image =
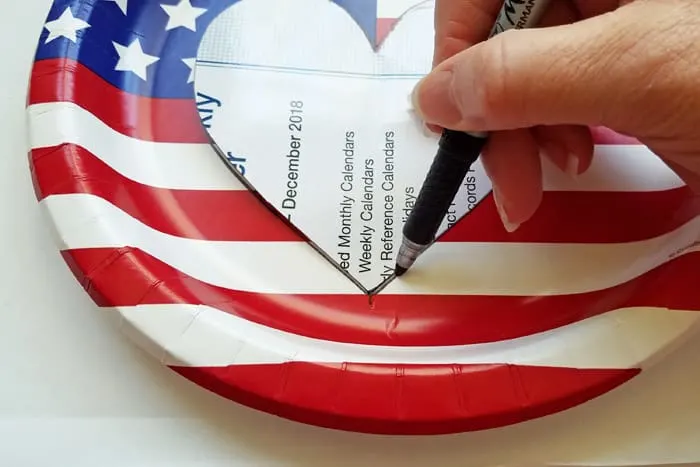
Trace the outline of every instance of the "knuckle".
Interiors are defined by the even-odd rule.
[[[475,78],[472,93],[476,101],[471,103],[480,109],[484,118],[489,121],[497,120],[501,121],[508,116],[514,104],[517,105],[517,95],[516,84],[511,80],[508,68],[509,58],[512,54],[510,37],[511,31],[507,31],[492,39],[490,44],[482,48],[477,58],[475,70],[478,74]]]

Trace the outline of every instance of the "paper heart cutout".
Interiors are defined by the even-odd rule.
[[[404,1],[407,9],[377,52],[359,26],[343,8],[326,0],[287,0],[243,1],[234,5],[215,19],[205,34],[198,53],[195,80],[199,108],[212,139],[251,186],[366,291],[373,290],[392,275],[404,223],[435,153],[438,139],[426,133],[411,111],[409,96],[416,82],[430,70],[432,57],[434,1]],[[438,234],[442,234],[488,194],[492,186],[478,162],[468,176]]]

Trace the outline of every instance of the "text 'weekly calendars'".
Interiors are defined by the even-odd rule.
[[[200,116],[217,145],[228,155],[229,162],[272,204],[342,268],[356,278],[366,288],[370,290],[392,275],[404,225],[435,153],[437,138],[426,135],[412,113],[408,96],[419,79],[429,71],[432,58],[433,8],[417,8],[407,13],[376,54],[354,20],[335,4],[322,0],[276,1],[239,3],[220,16],[208,30],[199,53],[195,81]],[[490,191],[491,186],[478,163],[469,173],[439,233],[450,227]],[[269,15],[270,3],[278,3],[284,14]]]

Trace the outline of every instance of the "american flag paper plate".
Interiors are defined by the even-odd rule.
[[[98,306],[120,316],[121,330],[165,365],[195,383],[226,398],[283,417],[320,426],[373,433],[436,434],[496,428],[566,410],[619,387],[661,359],[696,328],[700,307],[700,202],[679,179],[640,144],[605,130],[596,129],[597,153],[592,169],[573,183],[555,170],[546,170],[546,190],[538,214],[513,234],[504,232],[490,194],[440,238],[406,279],[394,281],[371,299],[238,179],[212,146],[195,81],[200,43],[217,18],[256,3],[263,4],[272,23],[295,2],[276,0],[55,0],[42,30],[31,75],[27,107],[30,136],[30,164],[36,193],[67,264]],[[415,0],[303,0],[317,3],[320,19],[324,8],[336,8],[377,51],[392,38],[415,4],[432,9],[432,3]],[[315,16],[306,16],[306,28],[317,27]]]

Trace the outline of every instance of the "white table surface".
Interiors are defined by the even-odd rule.
[[[15,9],[5,8],[1,20],[3,66],[0,72],[0,149],[0,211],[3,215],[0,284],[0,369],[0,466],[148,466],[165,465],[330,467],[355,466],[458,466],[574,464],[579,465],[693,463],[700,460],[700,336],[657,367],[618,390],[567,413],[505,429],[479,433],[418,439],[368,436],[319,429],[290,422],[244,408],[206,392],[164,368],[126,340],[100,310],[96,308],[71,275],[54,246],[34,198],[28,169],[24,109],[28,75],[38,35],[48,10],[49,0],[2,1]]]

